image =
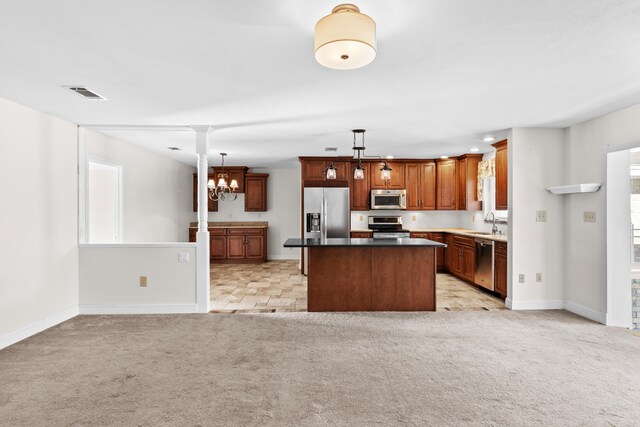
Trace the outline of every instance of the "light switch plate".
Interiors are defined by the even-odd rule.
[[[584,211],[583,216],[583,221],[586,222],[596,222],[596,212],[594,211]]]
[[[147,276],[140,276],[139,281],[139,286],[142,287],[147,287]]]
[[[189,253],[187,252],[179,252],[178,257],[178,262],[181,262],[185,263],[189,262]]]
[[[547,217],[546,215],[546,211],[542,210],[544,211],[536,211],[536,221],[539,222],[546,222]]]
[[[525,283],[525,274],[519,274],[519,283]]]
[[[542,282],[542,273],[536,273],[536,282]]]

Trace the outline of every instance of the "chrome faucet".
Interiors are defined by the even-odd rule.
[[[496,224],[496,220],[495,213],[492,211],[490,211],[487,215],[486,219],[488,219],[489,215],[493,216],[492,217],[492,228],[491,232],[492,234],[496,234],[498,233],[498,229]]]

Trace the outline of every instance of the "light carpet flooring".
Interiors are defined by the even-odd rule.
[[[263,313],[286,312],[307,312],[307,278],[299,273],[297,261],[270,261],[262,264],[216,264],[211,269],[211,310],[216,313]],[[506,309],[502,300],[460,280],[447,274],[438,274],[436,281],[436,298],[437,310],[455,311],[464,310],[494,310]]]
[[[431,313],[288,313],[225,315],[80,316],[0,351],[0,424],[4,426],[383,426],[391,425],[412,426],[637,426],[640,419],[640,339],[618,328],[608,328],[563,311],[447,311]]]

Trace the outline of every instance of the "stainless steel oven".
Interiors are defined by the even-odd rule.
[[[406,190],[371,190],[371,209],[376,210],[381,210],[385,209],[390,210],[402,210],[406,209]]]

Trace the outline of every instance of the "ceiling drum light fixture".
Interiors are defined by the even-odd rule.
[[[341,4],[333,8],[332,13],[319,20],[315,27],[314,48],[316,61],[327,68],[346,70],[359,68],[367,65],[373,61],[376,56],[377,45],[376,40],[376,25],[374,20],[368,16],[361,13],[358,7],[352,4]]]
[[[229,179],[229,175],[224,170],[224,160],[228,153],[220,153],[221,157],[222,157],[220,173],[217,173],[218,183],[216,184],[214,179],[209,179],[207,185],[209,198],[214,201],[221,201],[228,200],[233,201],[237,199],[237,194],[235,192],[239,186],[235,179],[231,180],[230,184],[227,184],[227,180]]]

